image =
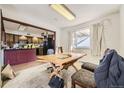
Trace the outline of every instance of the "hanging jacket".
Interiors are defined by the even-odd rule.
[[[114,50],[109,50],[105,55],[101,61],[100,59],[100,63],[99,65],[95,70],[94,75],[97,87],[103,88],[107,88],[112,87],[110,88],[115,87],[124,87],[124,61],[123,57],[122,57]]]

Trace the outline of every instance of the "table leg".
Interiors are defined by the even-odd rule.
[[[72,66],[77,72],[78,70],[74,64],[72,64]]]
[[[59,77],[64,79],[65,82],[64,87],[67,88],[67,80],[68,82],[67,78],[68,80],[67,75],[68,71],[67,73],[68,65],[65,69],[64,66],[55,66],[55,64],[52,64],[54,71],[51,73],[50,78],[52,78],[52,76],[57,75],[55,76],[59,76]]]
[[[52,63],[53,71],[50,76],[50,78],[55,75],[60,76],[58,77],[62,77],[59,75],[60,72],[63,68],[63,66],[56,66],[56,65]]]
[[[68,70],[69,66],[72,66],[77,71],[79,70],[76,67],[74,64],[71,64],[71,65],[57,66],[56,65],[52,63],[52,66],[54,70],[53,70],[53,72],[51,73],[50,78],[52,77],[53,75],[56,75],[62,78],[65,79],[65,88],[67,88],[68,85],[67,85],[67,82],[68,80],[67,80],[68,78],[67,78],[68,76],[67,75],[68,72],[67,71]],[[61,74],[66,74],[66,75],[60,75],[60,72]],[[65,72],[63,72],[64,70],[66,70]],[[61,77],[64,76],[65,78]],[[63,69],[63,71],[62,70]],[[61,72],[62,72],[62,73]]]

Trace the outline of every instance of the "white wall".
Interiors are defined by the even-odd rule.
[[[100,22],[103,20],[109,19],[110,21],[111,22],[105,21],[104,20],[105,28],[105,33],[106,41],[107,41],[106,43],[108,48],[112,48],[117,50],[118,51],[119,51],[119,47],[120,35],[120,16],[119,12],[115,12],[117,13],[113,13],[104,17],[96,19],[95,20],[80,24],[80,25],[75,26],[67,28],[62,29],[61,34],[60,40],[62,47],[63,45],[63,50],[64,48],[66,52],[67,51],[69,50],[69,45],[67,45],[71,42],[68,40],[72,37],[69,36],[69,32],[76,31],[88,26],[95,23]],[[84,51],[80,49],[78,50],[77,48],[77,52],[81,52]],[[88,52],[90,51],[85,51]]]
[[[111,21],[110,25],[106,26],[104,27],[106,27],[105,30],[105,35],[106,39],[107,43],[106,41],[107,45],[107,47],[110,48],[117,49],[115,50],[119,51],[119,47],[120,35],[120,14],[118,13],[119,14],[114,14],[110,16],[106,17],[109,18]]]
[[[121,5],[120,10],[120,52],[121,56],[123,56],[124,58],[124,5]]]
[[[69,35],[68,37],[69,34],[68,33],[70,32],[66,31],[62,31],[61,29],[60,36],[60,46],[64,47],[63,48],[63,51],[68,51],[69,49],[68,50],[69,46],[68,44],[69,42]]]

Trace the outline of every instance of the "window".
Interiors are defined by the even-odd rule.
[[[85,28],[85,29],[78,31],[74,32],[73,35],[73,46],[71,47],[76,48],[90,48],[90,29],[89,28]]]

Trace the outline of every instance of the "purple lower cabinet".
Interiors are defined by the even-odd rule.
[[[15,65],[24,63],[31,62],[36,60],[36,49],[9,49],[8,51],[8,49],[4,51],[4,63],[6,64]]]

